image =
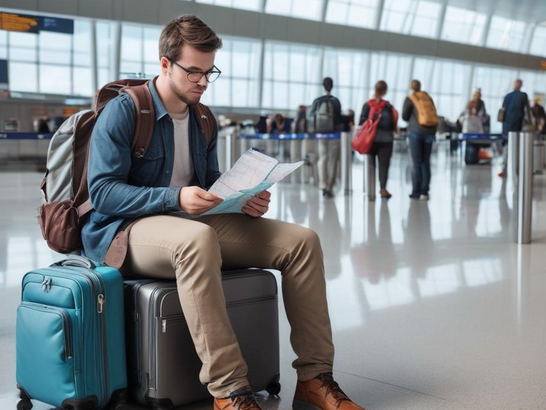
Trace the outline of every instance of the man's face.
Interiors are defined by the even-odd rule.
[[[176,62],[180,67],[171,62],[166,69],[167,78],[172,91],[181,101],[189,105],[193,105],[199,102],[201,97],[208,85],[208,83],[205,75],[196,83],[189,81],[188,74],[181,66],[189,71],[205,73],[211,70],[214,66],[215,52],[204,52],[186,44],[182,46],[182,53]]]

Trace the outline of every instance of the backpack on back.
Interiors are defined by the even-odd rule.
[[[327,96],[321,98],[313,115],[314,133],[326,133],[335,131],[334,114],[334,107],[331,96]]]
[[[434,127],[438,125],[438,117],[436,109],[432,100],[430,96],[425,92],[418,91],[408,96],[414,105],[417,111],[417,118],[419,125],[426,127]]]
[[[122,93],[128,93],[134,102],[136,114],[135,131],[132,142],[132,156],[137,159],[143,156],[151,141],[155,119],[155,114],[152,97],[148,85],[148,80],[132,79],[115,81],[107,84],[97,92],[94,102],[94,109],[81,111],[68,118],[59,128],[52,138],[48,150],[46,172],[40,187],[45,201],[39,208],[38,220],[44,238],[50,248],[60,253],[69,253],[78,251],[83,247],[81,239],[81,229],[85,222],[85,218],[93,208],[89,198],[87,182],[88,155],[93,128],[100,114],[108,102]],[[197,118],[208,145],[215,127],[214,117],[206,106],[198,103],[195,107]]]

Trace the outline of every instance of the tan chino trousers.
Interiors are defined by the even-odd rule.
[[[284,303],[291,330],[291,344],[298,358],[293,363],[300,381],[306,381],[322,373],[332,371],[334,352],[326,296],[323,257],[319,239],[314,231],[297,225],[264,218],[255,218],[240,214],[205,216],[195,220],[163,215],[144,218],[135,224],[130,233],[127,258],[121,272],[156,278],[176,278],[180,301],[197,353],[203,364],[200,374],[200,380],[214,397],[226,397],[232,392],[247,385],[247,367],[228,318],[221,280],[221,269],[227,270],[252,267],[277,269],[281,271]]]

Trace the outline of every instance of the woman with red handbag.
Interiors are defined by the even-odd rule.
[[[363,124],[369,128],[373,136],[373,140],[369,149],[365,154],[373,156],[373,163],[375,167],[377,157],[379,165],[380,194],[381,198],[389,199],[392,195],[388,192],[386,188],[391,157],[393,149],[394,134],[397,126],[398,114],[395,108],[387,101],[383,99],[387,92],[388,87],[386,81],[378,81],[375,86],[374,98],[367,101],[363,106],[360,118],[359,125]]]

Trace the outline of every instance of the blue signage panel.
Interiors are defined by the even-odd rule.
[[[6,60],[0,60],[0,91],[6,91],[9,89],[8,68],[8,61]]]
[[[39,30],[55,32],[59,33],[72,34],[74,33],[74,21],[69,19],[56,18],[48,17],[39,17]]]

